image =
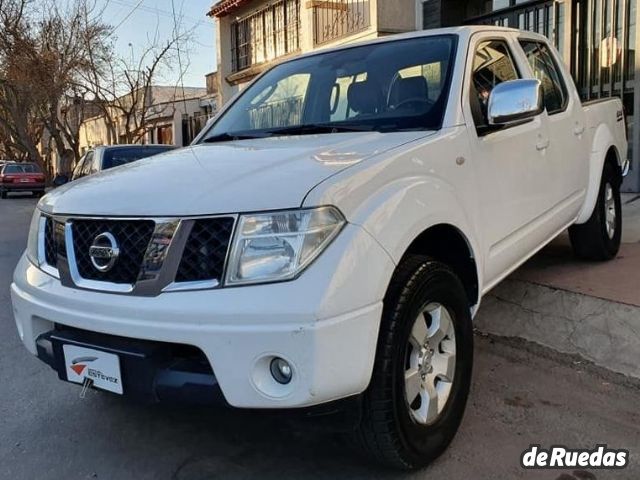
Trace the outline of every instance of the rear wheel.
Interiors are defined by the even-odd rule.
[[[601,261],[610,260],[616,256],[620,247],[622,231],[621,199],[620,192],[620,176],[614,167],[607,162],[604,167],[597,203],[591,216],[586,223],[570,227],[569,232],[571,242],[575,255],[584,259]]]
[[[4,191],[0,191],[0,198],[5,199],[7,198],[7,192],[3,190]]]
[[[473,357],[473,335],[469,305],[462,283],[447,266],[423,256],[409,256],[397,269],[386,297],[373,375],[369,388],[365,393],[362,419],[355,435],[357,444],[376,461],[400,469],[414,469],[427,465],[441,454],[453,439],[462,419],[470,386]]]

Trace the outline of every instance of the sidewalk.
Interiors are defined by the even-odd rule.
[[[611,262],[595,263],[577,260],[573,257],[567,234],[563,234],[492,291],[485,299],[479,312],[476,325],[480,331],[508,337],[517,337],[538,343],[564,353],[576,354],[598,365],[619,373],[640,378],[640,195],[624,195],[623,200],[623,244],[618,257]]]
[[[636,306],[640,306],[640,195],[625,195],[623,199],[623,243],[619,255],[614,261],[601,263],[590,263],[577,260],[573,257],[567,233],[561,236],[517,271],[511,278],[533,283]]]

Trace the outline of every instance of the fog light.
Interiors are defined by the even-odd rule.
[[[277,357],[271,361],[270,367],[271,373],[275,380],[279,383],[285,385],[291,382],[292,376],[292,371],[291,367],[287,361],[281,358]]]

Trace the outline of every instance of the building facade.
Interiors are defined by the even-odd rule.
[[[145,104],[139,109],[144,109],[144,114],[139,113],[137,123],[144,122],[137,133],[135,142],[143,144],[164,144],[187,147],[204,126],[212,114],[212,103],[207,96],[207,89],[187,87],[183,88],[154,86],[144,100]],[[80,154],[93,147],[103,145],[130,143],[126,134],[126,119],[118,108],[114,107],[110,109],[114,124],[115,132],[111,131],[107,120],[104,116],[98,115],[87,119],[80,125]]]
[[[416,29],[415,0],[257,0],[222,0],[214,5],[208,14],[216,20],[219,95],[222,102],[226,102],[256,76],[275,62],[312,50]]]
[[[581,96],[585,100],[614,96],[622,98],[625,108],[629,133],[629,157],[632,161],[631,171],[623,186],[625,191],[640,191],[640,95],[635,94],[640,87],[640,78],[636,73],[636,65],[640,64],[637,31],[638,18],[637,0],[341,0],[222,0],[213,5],[209,13],[217,22],[218,73],[217,82],[219,103],[223,104],[269,66],[295,55],[324,47],[364,40],[407,31],[467,24],[492,24],[538,32],[550,38],[570,68]]]

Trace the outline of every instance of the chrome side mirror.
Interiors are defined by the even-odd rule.
[[[492,126],[505,126],[529,120],[541,114],[544,110],[544,100],[542,86],[540,80],[530,79],[520,79],[501,83],[494,87],[489,98],[488,111],[488,123]]]

